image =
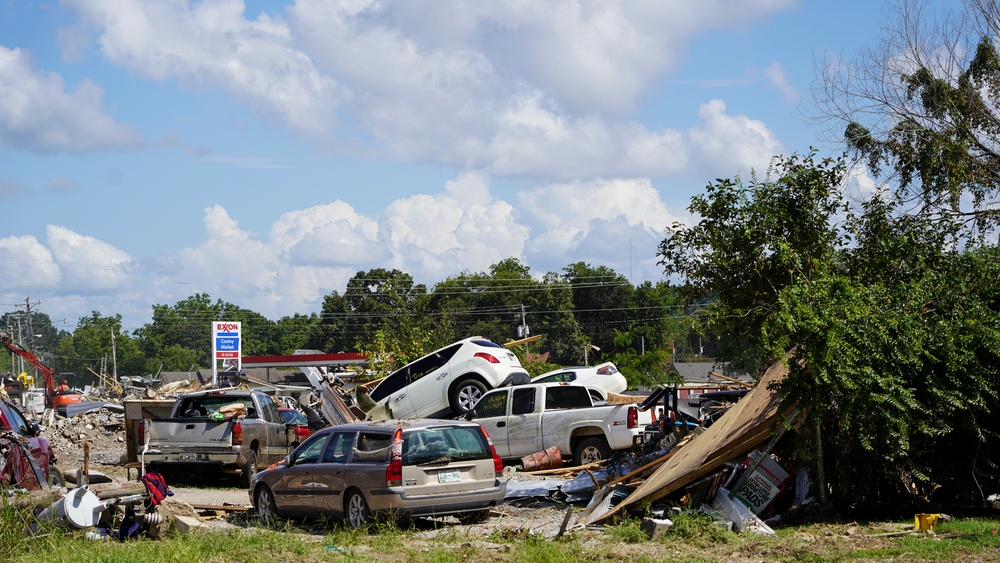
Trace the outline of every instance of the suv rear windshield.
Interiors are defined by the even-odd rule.
[[[403,433],[403,465],[416,465],[441,461],[487,459],[493,458],[483,431],[475,426],[442,426],[430,428],[422,428]]]

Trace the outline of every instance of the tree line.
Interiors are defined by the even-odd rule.
[[[676,289],[664,282],[634,284],[611,268],[579,262],[539,277],[515,257],[494,264],[487,272],[463,273],[429,287],[415,282],[409,273],[379,268],[357,272],[348,282],[343,294],[335,290],[324,297],[320,311],[283,317],[275,321],[249,309],[199,293],[171,305],[153,305],[151,321],[130,333],[122,330],[121,315],[103,315],[99,310],[80,320],[72,331],[55,329],[45,313],[31,312],[35,335],[29,342],[57,372],[72,372],[91,382],[90,371],[142,376],[163,371],[187,371],[211,367],[211,325],[212,321],[241,321],[243,356],[286,355],[301,349],[329,352],[360,351],[376,360],[375,368],[390,369],[467,336],[479,335],[501,343],[538,334],[542,339],[516,348],[525,361],[547,352],[546,361],[524,362],[531,371],[539,373],[554,366],[616,361],[633,385],[652,385],[665,382],[671,359],[692,360],[691,336],[698,307],[685,305]],[[0,326],[11,324],[17,312],[0,317]],[[0,356],[0,372],[11,360]]]

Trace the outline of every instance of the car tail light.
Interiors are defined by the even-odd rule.
[[[627,411],[627,427],[630,429],[636,428],[638,425],[638,420],[639,416],[638,412],[638,408],[634,406],[630,406]]]
[[[386,471],[386,486],[402,486],[402,428],[397,428],[393,436],[390,448],[390,461]]]
[[[492,457],[493,457],[495,473],[498,478],[503,472],[503,461],[496,452],[495,447],[488,433],[484,427],[480,427],[488,443]]]
[[[479,352],[474,355],[475,357],[483,359],[492,364],[499,364],[501,361],[494,356],[488,353],[484,352]]]
[[[232,433],[232,445],[242,445],[243,441],[243,433],[241,424],[239,422],[235,422],[233,426]]]
[[[145,423],[144,418],[139,424],[137,430],[138,441],[138,445],[142,446],[145,445]]]

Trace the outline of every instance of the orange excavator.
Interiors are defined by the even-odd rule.
[[[6,333],[0,331],[0,341],[10,351],[24,359],[37,369],[43,378],[45,387],[45,407],[56,409],[60,408],[65,409],[66,405],[82,402],[82,394],[70,391],[67,385],[62,385],[57,389],[54,378],[54,369],[41,362],[37,355],[18,344]]]

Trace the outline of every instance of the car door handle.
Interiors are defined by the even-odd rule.
[[[396,402],[397,402],[405,398],[407,394],[403,394],[398,396],[393,400]]]
[[[500,421],[498,422],[497,423],[497,428],[506,426],[506,422],[504,421]]]

